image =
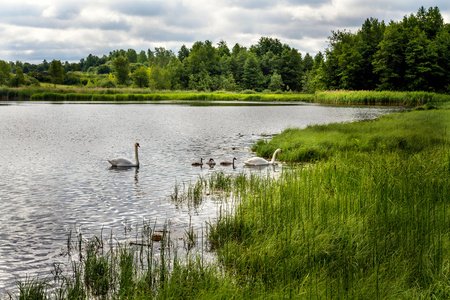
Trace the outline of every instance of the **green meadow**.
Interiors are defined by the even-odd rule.
[[[394,113],[370,121],[310,126],[304,129],[287,129],[269,141],[259,141],[253,149],[259,155],[269,158],[276,148],[284,149],[277,159],[285,162],[280,176],[267,176],[254,173],[233,175],[216,172],[185,188],[175,186],[171,199],[175,204],[196,206],[209,196],[223,201],[225,207],[216,220],[208,225],[208,248],[217,254],[217,262],[207,262],[201,253],[194,254],[189,251],[195,243],[194,232],[187,230],[185,238],[186,258],[168,250],[171,242],[168,231],[163,233],[161,242],[155,243],[151,226],[143,223],[142,232],[133,243],[119,243],[111,237],[76,238],[68,241],[68,248],[79,253],[79,259],[73,265],[72,272],[45,279],[32,279],[18,283],[18,290],[10,296],[14,299],[207,299],[449,299],[450,293],[450,106],[446,104],[429,105],[408,112]]]

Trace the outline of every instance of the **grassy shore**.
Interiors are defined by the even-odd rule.
[[[259,93],[249,90],[238,92],[226,92],[222,91],[212,92],[182,91],[157,91],[146,89],[118,88],[117,89],[97,88],[85,88],[65,86],[53,87],[44,87],[0,88],[0,99],[5,100],[61,101],[157,101],[161,100],[232,101],[296,101],[322,103],[330,104],[363,105],[400,105],[417,106],[429,103],[441,103],[450,101],[450,95],[439,94],[427,92],[355,91],[333,91],[317,92],[314,94],[310,94],[287,92],[267,92]]]
[[[74,266],[74,275],[61,276],[57,284],[35,280],[20,284],[16,299],[32,290],[36,293],[61,299],[85,299],[95,297],[113,299],[356,299],[450,299],[450,111],[447,105],[440,108],[390,114],[373,121],[311,126],[303,130],[288,129],[270,141],[256,144],[254,150],[262,156],[270,156],[275,148],[283,148],[283,153],[277,158],[294,164],[286,167],[279,178],[248,174],[229,175],[219,172],[208,178],[202,178],[183,195],[176,186],[171,200],[196,204],[208,195],[235,202],[232,212],[222,212],[217,221],[209,224],[209,247],[217,253],[218,263],[205,263],[200,255],[181,259],[176,254],[165,251],[171,240],[164,234],[160,253],[155,251],[150,229],[144,230],[137,244],[115,244],[106,251],[102,237],[79,243],[80,260]]]

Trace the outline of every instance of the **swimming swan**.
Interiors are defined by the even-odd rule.
[[[203,164],[203,160],[201,157],[200,161],[197,161],[190,164],[193,166],[202,166]]]
[[[281,149],[277,149],[274,153],[271,161],[268,161],[264,159],[259,157],[255,157],[251,158],[246,161],[244,161],[244,164],[248,166],[256,166],[269,165],[273,165],[275,161],[276,154],[278,153],[282,153],[282,151]]]
[[[135,145],[135,157],[136,163],[134,163],[131,161],[127,159],[123,158],[117,158],[109,160],[108,158],[108,160],[114,168],[115,167],[139,167],[138,151],[138,147],[140,147],[139,143],[136,142]]]
[[[235,156],[232,161],[233,162],[228,161],[224,161],[220,162],[220,165],[224,166],[233,165],[234,168],[234,164],[235,160],[237,160]]]
[[[216,163],[215,162],[213,158],[209,158],[211,159],[207,162],[205,163],[207,164],[211,167],[215,166]]]

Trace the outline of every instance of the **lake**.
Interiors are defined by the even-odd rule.
[[[54,263],[70,265],[64,253],[69,233],[82,232],[84,239],[102,233],[120,235],[146,220],[160,230],[167,223],[172,233],[181,235],[190,224],[202,235],[206,221],[214,221],[218,204],[207,200],[195,211],[172,203],[170,196],[177,184],[195,182],[199,177],[218,170],[228,172],[281,172],[282,164],[273,170],[255,170],[244,168],[242,161],[255,155],[250,150],[251,145],[258,140],[281,132],[288,127],[305,127],[309,125],[372,119],[397,109],[390,107],[337,107],[296,103],[252,103],[232,102],[224,103],[174,102],[118,103],[0,102],[0,293],[15,288],[15,281],[26,276],[43,278],[50,275]],[[134,160],[134,142],[140,142],[139,157],[141,165],[139,169],[111,169],[107,158],[124,157]],[[217,166],[212,169],[191,166],[191,162],[201,159],[230,160],[237,157],[236,168]]]

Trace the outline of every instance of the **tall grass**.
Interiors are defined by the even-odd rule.
[[[388,154],[394,152],[406,154],[413,154],[448,141],[449,124],[448,120],[449,116],[448,110],[428,110],[394,114],[383,115],[379,119],[370,121],[349,123],[336,123],[325,125],[319,125],[309,126],[305,129],[289,128],[269,141],[262,140],[255,144],[252,149],[262,156],[270,157],[277,148],[282,148],[283,152],[278,157],[281,161],[294,162],[312,162],[333,156],[344,151],[355,151],[369,153],[376,151]]]
[[[34,87],[10,88],[4,87],[0,89],[0,99],[7,100],[63,101],[147,101],[170,100],[223,101],[297,101],[336,104],[380,105],[400,105],[417,106],[429,103],[440,103],[450,101],[449,95],[426,92],[369,91],[326,91],[309,94],[287,92],[283,93],[258,93],[253,91],[233,92],[226,92],[222,91],[212,92],[184,91],[158,91],[147,89],[118,88],[114,89],[101,88],[61,87],[54,88],[50,87]]]
[[[315,158],[315,165],[307,165],[284,172],[279,180],[268,178],[247,179],[247,185],[240,185],[240,204],[234,215],[224,215],[211,229],[212,244],[216,246],[225,266],[236,273],[240,285],[254,288],[251,297],[284,298],[419,299],[446,299],[450,297],[450,219],[448,215],[450,207],[450,155],[449,138],[450,114],[448,110],[416,113],[393,114],[373,123],[365,123],[317,126],[297,132],[297,141],[308,138],[331,143],[326,154],[326,160]],[[273,147],[281,147],[295,136],[290,130],[273,139]],[[378,142],[386,145],[382,147],[367,144],[376,132],[382,132],[383,138]],[[284,155],[289,158],[293,150],[288,148]],[[356,138],[360,141],[356,145],[352,140]],[[324,131],[330,134],[323,137]]]
[[[450,95],[425,92],[409,92],[387,91],[337,91],[331,91],[315,92],[314,101],[320,103],[343,104],[350,104],[389,105],[422,105],[427,103],[446,102],[450,101]]]

